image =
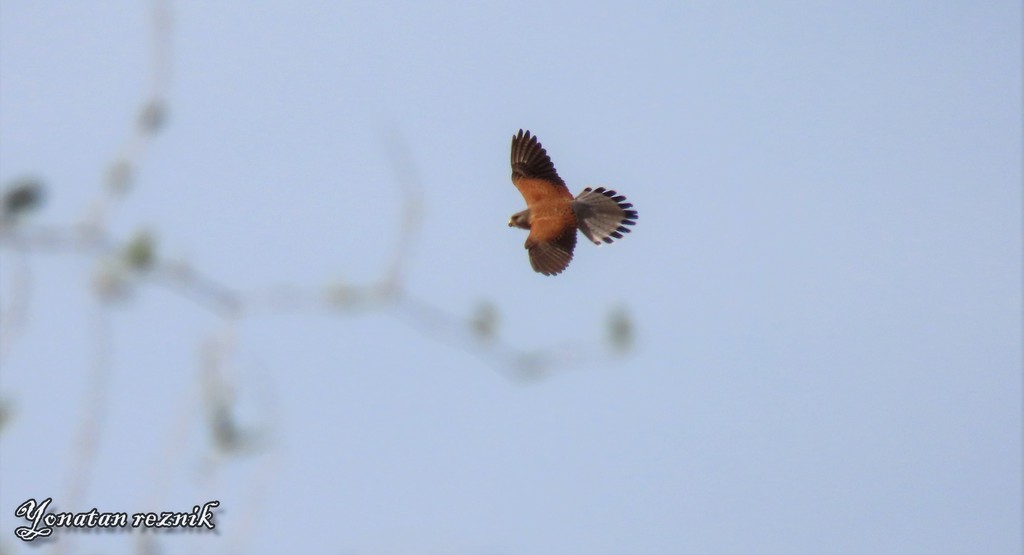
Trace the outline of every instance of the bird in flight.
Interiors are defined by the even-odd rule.
[[[507,225],[530,231],[525,243],[533,270],[548,276],[560,274],[570,263],[576,243],[578,229],[595,244],[610,243],[631,231],[629,227],[636,223],[638,215],[625,197],[603,187],[585,189],[574,198],[563,181],[558,175],[546,151],[536,137],[527,131],[520,130],[512,139],[511,152],[512,181],[526,201],[527,209],[512,215]]]

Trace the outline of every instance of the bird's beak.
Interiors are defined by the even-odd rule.
[[[514,223],[512,219],[510,218],[508,222],[508,227],[514,227]]]

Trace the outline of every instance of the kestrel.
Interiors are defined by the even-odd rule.
[[[567,267],[572,259],[578,229],[595,244],[610,243],[631,231],[628,226],[634,225],[639,215],[625,197],[603,187],[585,189],[574,199],[563,180],[558,175],[546,151],[535,136],[520,129],[518,134],[513,136],[511,148],[512,181],[524,197],[528,208],[511,216],[508,226],[530,230],[525,243],[533,270],[546,275],[557,275]]]

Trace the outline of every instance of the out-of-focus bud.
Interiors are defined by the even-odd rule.
[[[2,199],[2,215],[0,215],[0,222],[11,222],[19,217],[36,209],[40,206],[43,200],[44,192],[43,185],[38,179],[30,177],[24,177],[15,180],[5,188]]]
[[[125,247],[123,253],[123,259],[125,266],[131,270],[138,272],[144,272],[150,270],[155,260],[155,241],[152,234],[147,230],[139,230]]]
[[[230,394],[223,390],[211,392],[208,410],[208,424],[212,442],[217,451],[226,455],[242,455],[258,453],[266,448],[268,439],[265,428],[243,423],[240,419]]]
[[[5,397],[0,397],[0,433],[4,430],[9,422],[12,420],[13,414],[13,409],[12,402]]]
[[[167,116],[167,110],[166,105],[160,98],[154,98],[145,104],[140,111],[138,124],[141,131],[147,134],[154,134],[161,130],[166,122]]]
[[[477,304],[474,315],[469,322],[475,334],[482,339],[487,340],[493,339],[496,334],[499,321],[499,315],[495,306],[488,301],[483,301]]]
[[[614,350],[621,352],[625,352],[632,348],[634,340],[634,326],[631,318],[625,308],[620,306],[612,309],[608,316],[607,325],[607,334],[608,340]]]
[[[210,410],[209,419],[209,423],[212,436],[214,443],[219,450],[226,453],[236,452],[243,446],[243,434],[232,415],[230,410],[225,403],[221,402],[216,403]]]

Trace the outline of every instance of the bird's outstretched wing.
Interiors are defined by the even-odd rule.
[[[528,239],[526,244],[532,268],[537,272],[550,276],[559,274],[568,266],[572,259],[577,239],[575,226],[567,229],[559,236],[553,240],[533,243]]]
[[[610,243],[632,230],[628,227],[635,224],[638,217],[637,211],[632,209],[633,205],[625,201],[626,197],[619,195],[613,190],[608,190],[603,187],[592,189],[588,187],[577,196],[572,205],[580,231],[596,244]]]
[[[545,150],[535,136],[531,136],[530,132],[520,129],[517,135],[513,136],[511,151],[512,180],[523,196],[529,208],[533,208],[539,202],[552,199],[564,198],[573,199],[564,182],[558,175],[553,164]]]
[[[576,243],[576,218],[572,209],[573,198],[564,182],[558,175],[546,151],[535,136],[521,129],[513,138],[511,149],[512,180],[526,201],[529,210],[530,232],[525,244],[534,270],[545,275],[558,275],[570,264]]]

